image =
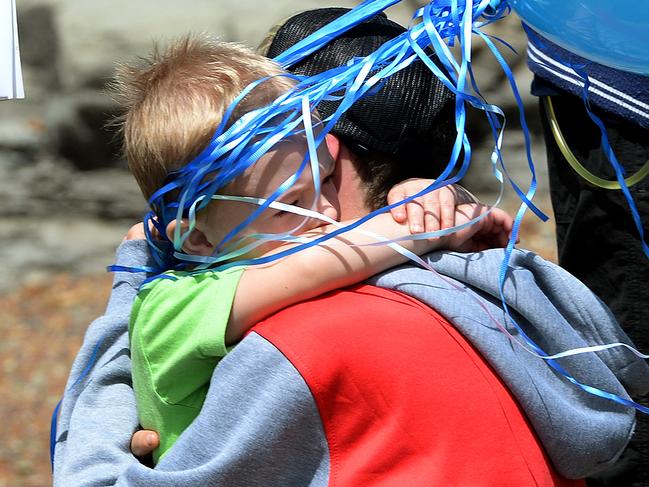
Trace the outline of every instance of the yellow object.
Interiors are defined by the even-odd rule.
[[[562,133],[558,123],[550,96],[544,96],[543,99],[551,129],[555,140],[560,150],[567,161],[570,165],[581,177],[594,186],[605,189],[612,190],[617,190],[621,189],[620,183],[615,180],[607,180],[594,175],[579,162],[569,147]],[[644,179],[649,173],[649,159],[636,173],[624,180],[627,187],[631,187]]]

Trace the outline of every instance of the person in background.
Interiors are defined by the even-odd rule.
[[[593,175],[606,180],[616,181],[615,174],[601,145],[601,132],[588,115],[582,97],[581,75],[564,63],[575,66],[587,73],[591,84],[588,97],[592,110],[605,124],[611,146],[624,170],[628,181],[649,164],[649,78],[598,64],[570,52],[528,30],[528,65],[535,75],[531,92],[539,97],[550,180],[550,192],[555,218],[559,265],[578,278],[608,305],[622,327],[642,352],[649,350],[649,259],[642,250],[640,237],[627,202],[620,188],[608,189],[591,183],[578,174],[569,162],[574,159]],[[588,481],[590,486],[649,486],[649,418],[644,414],[638,416],[638,426],[628,449],[614,469]],[[629,188],[639,212],[646,238],[649,234],[649,177],[639,177]],[[649,397],[645,395],[635,398],[641,404],[649,407]]]

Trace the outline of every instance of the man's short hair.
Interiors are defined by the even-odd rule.
[[[384,206],[388,190],[398,182],[411,177],[436,178],[449,162],[455,127],[454,94],[444,86],[421,61],[417,61],[385,80],[380,89],[358,101],[343,114],[332,130],[354,152],[356,169],[366,188],[366,204],[373,209]],[[389,19],[381,13],[346,32],[303,60],[287,69],[297,74],[309,76],[346,64],[350,59],[369,55],[387,41],[405,32],[405,28]],[[325,25],[349,11],[344,8],[324,8],[306,11],[295,15],[272,29],[258,50],[269,57],[273,58]],[[324,101],[318,105],[318,111],[324,119],[335,111],[339,102]]]
[[[132,65],[124,65],[118,68],[113,91],[126,110],[119,121],[123,135],[123,147],[130,168],[143,194],[147,199],[164,184],[168,174],[190,162],[209,142],[229,106],[247,85],[261,78],[284,73],[276,63],[240,45],[216,41],[204,36],[186,36],[169,45],[165,50],[154,49],[151,55]],[[232,122],[251,110],[267,105],[294,85],[294,81],[279,75],[261,84],[241,101],[231,118]]]

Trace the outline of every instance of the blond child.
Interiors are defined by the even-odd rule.
[[[134,384],[141,426],[159,433],[161,442],[153,457],[156,463],[198,414],[207,392],[214,367],[232,345],[239,341],[256,323],[282,308],[360,282],[407,259],[386,246],[362,246],[377,241],[366,232],[378,233],[392,240],[409,234],[408,226],[385,213],[363,224],[358,229],[265,266],[236,266],[223,271],[207,270],[200,273],[169,272],[170,279],[158,279],[144,286],[133,307],[129,331]],[[275,63],[241,46],[188,37],[172,45],[163,53],[156,52],[140,67],[122,67],[116,84],[126,106],[123,128],[125,150],[131,169],[145,197],[149,198],[165,181],[169,173],[188,163],[206,146],[229,105],[248,84],[263,77],[271,77],[241,101],[232,119],[267,104],[293,87]],[[218,194],[228,196],[268,198],[288,177],[295,173],[307,154],[306,138],[295,134],[279,142],[246,171],[224,187]],[[255,205],[238,201],[214,201],[197,213],[195,225],[184,241],[182,250],[189,255],[213,256],[221,240],[256,209]],[[333,220],[339,220],[338,194],[332,180],[336,164],[323,143],[318,149],[321,189],[317,199],[310,170],[305,170],[295,183],[278,201],[295,207],[312,208]],[[241,236],[256,233],[285,233],[299,226],[302,237],[318,238],[334,229],[315,218],[307,219],[294,213],[269,208],[244,229]],[[408,241],[402,246],[419,255],[439,247],[461,249],[475,232],[487,229],[505,241],[512,223],[503,212],[494,211],[478,225],[441,239]],[[244,257],[256,257],[288,249],[290,245],[272,242],[259,247]],[[456,220],[463,221],[486,210],[484,206],[474,204],[459,206]],[[188,232],[188,222],[174,220],[166,226],[170,237],[178,225]],[[420,180],[400,184],[396,192],[408,194],[407,186],[421,187]],[[410,221],[411,228],[422,223]]]

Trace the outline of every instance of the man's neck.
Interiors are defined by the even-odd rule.
[[[341,221],[359,218],[369,213],[370,210],[365,206],[365,196],[366,190],[360,179],[354,163],[355,155],[341,142],[336,155],[336,170],[334,174],[334,183],[338,191],[338,195],[341,209],[340,214]]]

